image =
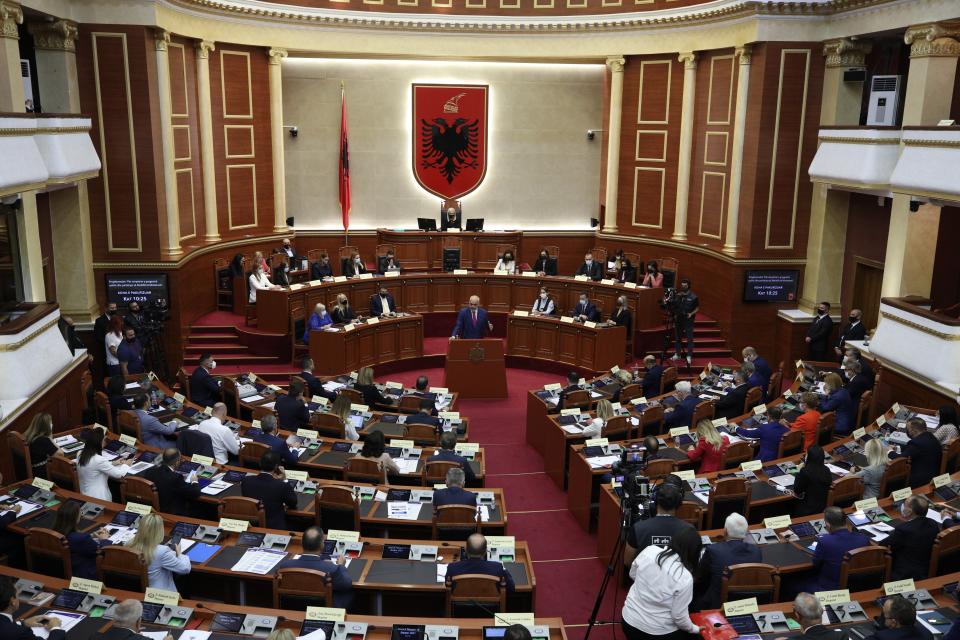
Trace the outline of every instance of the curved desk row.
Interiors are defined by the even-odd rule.
[[[314,372],[318,375],[333,375],[356,370],[363,367],[401,360],[423,357],[423,317],[415,313],[403,313],[399,316],[387,318],[371,318],[350,325],[337,325],[327,329],[310,331],[309,354],[315,365]]]

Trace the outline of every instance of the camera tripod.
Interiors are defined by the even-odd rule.
[[[597,619],[606,592],[611,581],[615,579],[617,564],[621,558],[626,545],[627,533],[632,523],[631,513],[625,506],[625,499],[621,497],[620,506],[620,524],[618,537],[608,562],[588,623],[583,640],[588,640],[594,626],[598,624],[607,625],[616,625],[618,622],[616,612],[611,620],[601,621]]]

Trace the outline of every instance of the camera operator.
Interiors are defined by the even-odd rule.
[[[676,512],[683,500],[685,482],[672,473],[656,488],[656,504],[657,512],[655,516],[634,523],[627,535],[627,544],[624,551],[623,563],[629,567],[639,552],[651,544],[668,548],[673,537],[686,529],[695,529],[691,524],[676,517]]]
[[[672,357],[674,361],[680,360],[682,336],[686,336],[686,361],[689,367],[691,365],[694,346],[694,328],[696,315],[699,310],[699,298],[692,292],[690,280],[685,278],[680,281],[680,288],[676,290],[675,301],[673,308],[675,320],[676,351]]]

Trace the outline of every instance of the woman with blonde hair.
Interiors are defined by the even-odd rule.
[[[178,588],[174,581],[173,574],[182,575],[190,573],[191,567],[191,562],[188,556],[181,554],[179,547],[174,548],[161,544],[164,536],[164,527],[163,520],[159,515],[151,513],[141,517],[135,536],[127,543],[127,547],[139,553],[148,566],[148,587],[177,592]]]
[[[596,410],[596,416],[585,428],[582,435],[587,438],[594,438],[601,437],[604,429],[608,421],[616,415],[611,402],[607,399],[603,399],[598,402]]]
[[[863,498],[874,498],[879,497],[881,483],[889,461],[886,447],[880,439],[875,438],[868,441],[865,446],[865,453],[867,460],[867,466],[856,471],[852,476],[863,478],[864,488]]]
[[[267,640],[296,640],[295,634],[289,629],[276,629],[271,632],[267,638]]]
[[[721,470],[723,454],[729,445],[729,438],[724,434],[720,434],[710,419],[703,419],[698,422],[696,429],[698,440],[696,447],[691,447],[687,452],[687,458],[694,462],[700,461],[697,473],[706,473]]]
[[[341,293],[336,296],[336,303],[330,312],[334,324],[344,324],[352,321],[358,317],[353,310],[346,295]]]
[[[340,418],[344,425],[345,438],[355,441],[359,441],[359,435],[351,420],[351,401],[345,394],[338,394],[332,405],[329,413]]]
[[[370,367],[363,367],[359,370],[357,381],[353,387],[363,395],[364,404],[372,408],[378,406],[391,405],[395,402],[389,397],[384,396],[375,385],[374,380],[374,370]]]
[[[52,441],[52,416],[47,413],[40,413],[35,415],[24,434],[24,439],[29,447],[33,476],[45,479],[47,478],[46,471],[49,458],[57,454],[63,454],[62,450]]]

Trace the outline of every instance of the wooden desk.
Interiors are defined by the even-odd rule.
[[[386,229],[377,229],[377,244],[395,244],[397,258],[404,269],[442,269],[443,248],[446,239],[456,239],[461,241],[461,268],[486,269],[493,269],[498,261],[497,247],[501,245],[513,245],[518,251],[523,233],[519,231],[447,232],[437,231],[426,232],[417,230],[397,231]]]
[[[624,364],[626,349],[626,328],[599,326],[591,328],[581,323],[566,323],[557,318],[541,316],[518,316],[512,313],[507,320],[507,341],[508,355],[525,357],[554,362],[559,362],[594,371],[600,371]]]
[[[351,331],[342,326],[339,331],[315,330],[310,333],[310,356],[315,364],[315,375],[333,375],[383,363],[421,357],[423,353],[423,318],[418,314],[409,313],[398,317],[378,319],[374,318],[352,325]]]

